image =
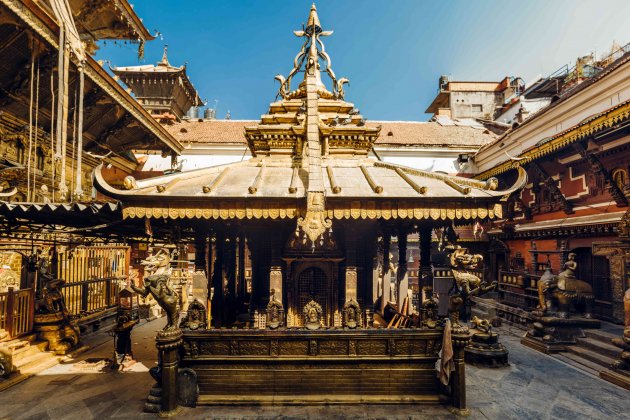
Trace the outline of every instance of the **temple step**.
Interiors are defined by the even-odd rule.
[[[596,364],[599,365],[598,372],[604,368],[609,368],[616,358],[603,355],[595,351],[580,347],[581,346],[567,346],[568,353],[569,353]]]
[[[602,330],[588,329],[584,331],[586,336],[593,339],[607,343],[611,343],[612,338],[620,338],[623,334],[623,328],[621,328],[620,334],[616,334]]]
[[[609,340],[607,341],[602,341],[598,339],[588,337],[586,338],[578,338],[577,341],[580,347],[593,351],[601,355],[606,356],[613,358],[616,358],[620,352],[620,349],[611,344]]]

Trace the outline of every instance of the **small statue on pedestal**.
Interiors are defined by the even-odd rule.
[[[62,287],[66,282],[62,279],[57,279],[50,272],[48,257],[48,253],[42,253],[38,256],[37,263],[37,267],[38,283],[40,288],[37,294],[35,306],[34,325],[33,329],[37,332],[42,339],[48,341],[50,350],[60,354],[66,354],[68,351],[79,343],[79,328],[75,321],[71,320],[65,304]]]
[[[594,297],[591,285],[584,281],[576,278],[576,271],[578,266],[575,253],[569,253],[566,261],[563,265],[563,269],[556,277],[551,271],[551,267],[548,266],[538,282],[538,307],[532,311],[532,327],[521,342],[530,347],[543,352],[556,352],[566,350],[566,345],[576,344],[576,338],[584,336],[583,328],[600,328],[600,322],[593,319],[591,313]]]

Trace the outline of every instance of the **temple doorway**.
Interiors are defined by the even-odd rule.
[[[576,261],[578,265],[576,276],[580,279],[584,280],[591,284],[595,298],[595,302],[593,311],[599,318],[612,319],[612,309],[613,305],[612,298],[612,286],[609,273],[609,262],[605,256],[601,256],[593,255],[591,247],[579,247],[570,250],[576,254]]]
[[[306,304],[312,300],[318,303],[322,307],[323,317],[326,323],[328,323],[331,311],[330,292],[330,282],[328,277],[324,271],[318,267],[310,267],[303,270],[299,275],[297,279],[297,304],[296,311],[300,325],[304,325],[304,317],[302,311]]]

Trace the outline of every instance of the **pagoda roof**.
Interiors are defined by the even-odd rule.
[[[271,156],[254,158],[247,161],[161,176],[144,180],[136,180],[128,177],[125,183],[128,189],[116,189],[106,182],[99,167],[94,172],[94,184],[100,192],[125,203],[124,215],[130,217],[212,218],[212,211],[228,210],[265,209],[265,202],[282,203],[287,217],[292,218],[299,212],[308,189],[308,175],[306,167],[295,167],[290,157]],[[351,157],[347,158],[335,157],[323,160],[324,184],[327,203],[329,208],[355,206],[367,212],[370,207],[376,210],[374,217],[380,217],[381,207],[388,208],[402,206],[408,217],[420,219],[434,217],[427,211],[438,209],[436,219],[465,219],[473,218],[500,217],[501,210],[495,206],[496,202],[523,187],[526,182],[525,170],[519,169],[519,178],[510,189],[496,191],[492,182],[482,182],[466,178],[419,170],[366,158]],[[453,211],[446,214],[447,207]]]
[[[144,78],[157,77],[179,77],[187,94],[191,100],[193,106],[198,106],[203,103],[196,89],[193,85],[186,72],[186,65],[174,66],[170,64],[167,55],[168,46],[165,46],[162,59],[155,64],[148,64],[135,66],[113,67],[110,66],[110,70],[131,88],[135,80]]]
[[[382,133],[382,125],[368,124],[354,104],[346,101],[344,87],[349,79],[336,77],[331,67],[331,60],[321,39],[333,33],[323,30],[313,4],[305,29],[293,33],[304,42],[288,76],[275,76],[280,83],[277,101],[271,103],[268,112],[256,123],[244,127],[245,137],[253,158],[247,161],[172,174],[144,180],[125,178],[124,190],[114,188],[105,181],[98,167],[94,174],[94,185],[103,193],[124,203],[123,216],[130,217],[189,219],[297,219],[297,225],[314,244],[332,225],[332,219],[420,219],[469,221],[502,216],[501,199],[524,187],[527,173],[519,168],[519,176],[513,187],[498,192],[496,179],[482,181],[413,169],[376,160],[367,156]],[[291,87],[292,77],[304,73],[304,80],[293,91]],[[332,82],[332,89],[328,89],[321,79],[324,72]]]

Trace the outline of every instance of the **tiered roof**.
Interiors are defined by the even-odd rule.
[[[128,178],[125,191],[108,186],[97,169],[95,183],[104,193],[124,201],[126,217],[152,217],[226,219],[273,219],[296,218],[299,226],[313,243],[332,225],[331,219],[395,219],[468,220],[501,217],[500,198],[521,188],[525,184],[524,170],[515,185],[506,191],[496,191],[496,179],[484,182],[418,170],[381,162],[367,156],[382,131],[382,126],[368,124],[351,103],[346,101],[343,87],[347,79],[337,79],[330,65],[330,59],[320,38],[333,33],[321,28],[314,5],[305,29],[294,33],[305,40],[288,77],[278,76],[281,100],[274,102],[258,124],[246,124],[245,136],[253,158],[244,162],[168,175],[141,181]],[[331,78],[333,88],[329,90],[322,81],[320,63],[325,64],[324,72]],[[292,77],[300,72],[304,73],[304,79],[295,90],[291,90]],[[195,126],[191,122],[181,127]]]

